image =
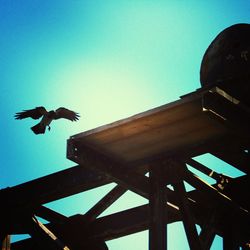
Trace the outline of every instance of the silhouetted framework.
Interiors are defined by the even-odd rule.
[[[168,224],[182,220],[190,250],[210,249],[216,234],[223,237],[223,249],[247,249],[250,238],[250,198],[248,191],[250,187],[249,174],[249,134],[250,116],[249,109],[236,100],[231,93],[227,93],[215,86],[210,89],[203,88],[182,97],[176,101],[120,121],[70,137],[67,146],[67,158],[78,164],[73,167],[20,185],[0,190],[1,206],[1,235],[2,249],[23,250],[46,249],[96,250],[107,249],[105,241],[149,229],[149,250],[167,250]],[[73,215],[68,217],[45,207],[44,204],[101,186],[115,181],[117,185],[86,213]],[[216,172],[195,160],[193,157],[209,153],[244,172],[244,176],[232,178]],[[128,189],[149,200],[148,204],[132,208],[106,216],[98,216],[124,194]],[[191,166],[214,179],[216,184],[210,185],[194,174],[187,166]],[[8,235],[29,233],[31,238],[16,242],[8,246]],[[184,181],[195,188],[191,191],[186,191]],[[47,220],[48,224],[42,224],[37,217]],[[196,225],[202,229],[198,231]]]

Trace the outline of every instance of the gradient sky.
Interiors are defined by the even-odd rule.
[[[178,99],[182,95],[199,88],[199,70],[202,57],[209,44],[220,31],[235,23],[250,22],[250,0],[220,1],[191,1],[132,0],[97,1],[63,0],[44,1],[32,0],[0,0],[0,88],[1,137],[0,165],[0,188],[12,186],[73,166],[75,164],[66,159],[66,140],[72,135],[115,121]],[[31,120],[16,121],[13,117],[14,113],[31,107],[44,106],[48,109],[56,109],[62,105],[81,113],[81,121],[74,123],[64,120],[53,123],[51,131],[43,135],[35,136],[29,128],[36,123]],[[107,186],[46,205],[66,215],[83,213],[102,197],[113,185]],[[147,231],[108,242],[109,250],[125,250],[129,249],[146,250],[148,245],[148,235]],[[181,223],[177,223],[169,226],[169,250],[188,249]],[[109,209],[105,214],[146,203],[144,199],[130,192]],[[229,167],[208,155],[201,160],[216,166],[234,176],[242,175],[237,171],[231,171]],[[221,249],[221,239],[217,237],[212,249]],[[138,247],[133,246],[137,241]]]

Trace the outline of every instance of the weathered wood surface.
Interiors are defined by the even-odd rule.
[[[166,214],[166,209],[165,209],[167,201],[166,197],[165,188],[166,185],[165,180],[164,166],[161,163],[156,166],[152,166],[150,170],[149,183],[150,181],[150,189],[149,202],[150,214],[149,219],[150,217],[149,230],[149,250],[166,250],[167,246],[167,227],[165,222],[165,218],[167,218],[168,214]]]
[[[228,130],[221,122],[208,116],[207,113],[202,111],[202,95],[187,97],[177,101],[142,113],[123,120],[88,131],[70,137],[69,142],[74,143],[88,145],[108,154],[114,158],[122,160],[124,162],[133,162],[169,151],[173,151],[179,148],[189,147],[222,135],[226,134]],[[67,156],[72,160],[74,161],[73,157]],[[69,147],[73,144],[68,144]]]

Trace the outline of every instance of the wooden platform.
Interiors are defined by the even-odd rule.
[[[201,145],[201,144],[223,136],[229,133],[228,127],[226,125],[226,118],[214,111],[210,110],[205,102],[211,93],[205,90],[200,91],[184,96],[179,100],[150,110],[122,120],[91,130],[71,136],[68,142],[70,146],[74,141],[78,146],[86,145],[111,157],[126,163],[130,163],[135,161],[147,159],[165,153],[171,153]],[[68,154],[68,158],[74,161],[73,153],[69,145]],[[214,88],[214,92],[217,98],[222,98],[228,101],[220,95],[218,89]],[[230,102],[225,104],[230,106]]]

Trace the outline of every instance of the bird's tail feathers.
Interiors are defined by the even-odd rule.
[[[45,126],[40,123],[38,123],[38,124],[32,127],[31,128],[32,131],[36,134],[44,134],[46,129],[46,126]]]

